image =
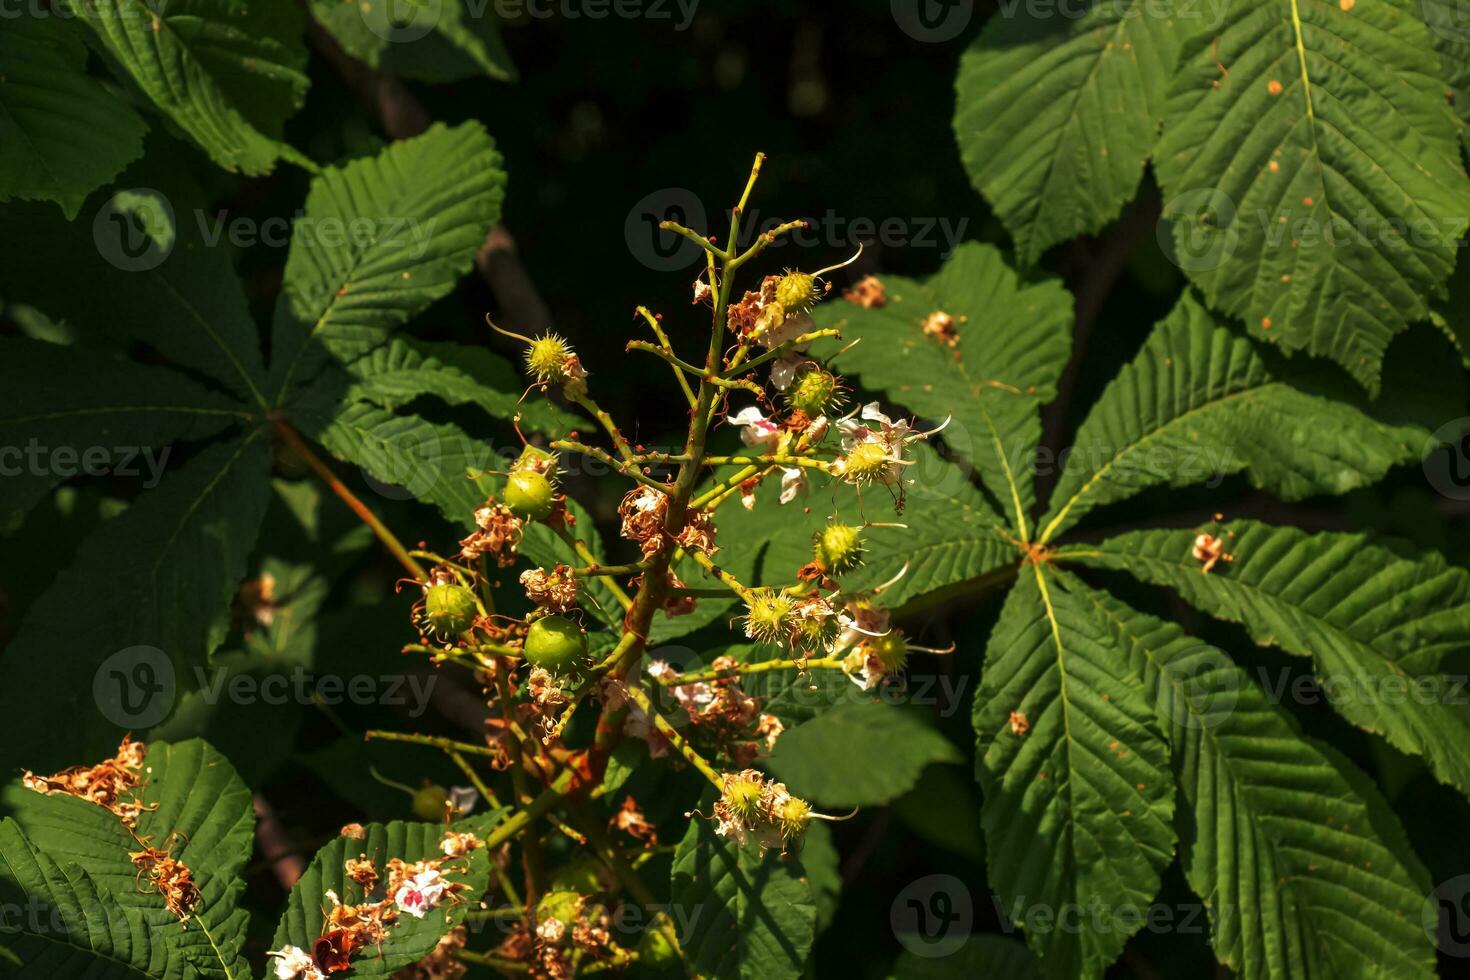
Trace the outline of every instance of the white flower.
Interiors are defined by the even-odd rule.
[[[788,503],[799,494],[804,494],[809,488],[803,467],[782,467],[782,473],[781,490],[779,500],[782,505]]]
[[[794,378],[797,368],[807,363],[809,359],[805,355],[795,354],[790,354],[779,359],[771,366],[770,379],[773,387],[780,391],[786,391],[790,386]]]
[[[446,884],[438,870],[428,869],[418,873],[399,888],[394,897],[395,903],[401,911],[418,918],[423,918],[426,912],[434,908],[442,898],[446,889]]]
[[[714,691],[707,683],[701,682],[690,683],[672,688],[672,693],[683,708],[692,715],[697,714],[714,701]]]
[[[814,327],[814,321],[809,313],[787,313],[779,325],[761,332],[756,337],[757,342],[766,348],[771,349],[811,331]]]
[[[840,619],[843,629],[835,645],[836,652],[844,652],[860,645],[866,638],[883,636],[890,632],[891,615],[888,609],[870,600],[854,597],[846,600]]]
[[[267,956],[277,958],[274,968],[275,976],[280,980],[321,980],[322,975],[310,955],[298,947],[289,945],[277,951],[268,951]]]
[[[905,464],[904,451],[908,443],[929,438],[948,425],[949,419],[929,432],[916,432],[903,419],[895,422],[882,412],[877,402],[871,402],[861,408],[860,416],[864,421],[878,424],[876,429],[849,416],[837,422],[843,450],[848,456],[838,464],[840,472],[852,482],[874,482],[884,485],[892,485],[900,482]]]
[[[783,432],[781,426],[767,419],[757,406],[748,406],[728,419],[729,424],[741,427],[741,439],[746,446],[757,447],[766,450],[774,449]]]
[[[659,680],[676,675],[676,671],[667,661],[660,659],[652,659],[646,668],[646,673],[655,680]]]
[[[467,786],[455,786],[450,789],[448,800],[448,805],[451,815],[460,816],[469,814],[479,802],[479,793],[475,788]]]

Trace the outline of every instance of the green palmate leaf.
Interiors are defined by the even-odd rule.
[[[0,808],[15,820],[35,846],[60,864],[74,863],[119,906],[140,916],[154,938],[176,952],[203,977],[244,978],[251,973],[242,951],[249,914],[238,906],[245,884],[241,874],[253,848],[254,816],[250,792],[226,759],[205,742],[192,740],[176,744],[155,742],[148,745],[145,764],[146,778],[141,797],[145,807],[133,837],[112,812],[74,797],[38,794],[15,781],[0,789]],[[168,852],[192,871],[200,895],[187,924],[165,909],[162,895],[138,885],[138,872],[129,855],[140,850],[139,839]]]
[[[52,487],[72,476],[128,471],[150,486],[160,477],[173,441],[207,438],[248,417],[240,403],[202,388],[184,376],[167,369],[143,366],[112,355],[21,338],[0,338],[0,387],[8,393],[0,412],[0,461],[5,465],[0,514],[24,512]],[[58,387],[57,378],[87,377],[85,384]]]
[[[1470,120],[1470,17],[1456,0],[1420,0],[1419,11],[1429,29],[1431,42],[1440,56],[1441,76],[1454,92],[1453,104],[1462,124],[1461,133],[1462,142],[1470,138],[1470,131],[1464,124]]]
[[[817,308],[821,325],[841,328],[845,342],[862,341],[835,361],[840,370],[856,374],[868,389],[881,390],[890,400],[937,421],[953,416],[944,441],[970,460],[1016,530],[1024,532],[1035,500],[1031,466],[1041,435],[1040,406],[1051,400],[1071,348],[1072,298],[1056,279],[1034,284],[1023,282],[993,247],[971,243],[957,250],[938,274],[922,282],[894,277],[885,278],[888,298],[884,306],[867,309],[839,302]],[[947,313],[956,320],[958,343],[952,349],[942,338],[925,334],[924,323],[935,312]]]
[[[432,424],[416,416],[399,415],[366,403],[348,403],[331,412],[319,413],[303,406],[295,417],[302,430],[334,454],[361,467],[380,493],[400,499],[413,497],[436,506],[446,518],[457,525],[472,526],[474,511],[497,489],[499,481],[488,473],[503,469],[506,461],[488,444],[472,440],[456,426]]]
[[[1426,428],[1393,418],[1386,406],[1368,406],[1344,385],[1308,384],[1312,365],[1284,365],[1263,355],[1252,342],[1219,325],[1198,301],[1187,294],[1151,335],[1136,358],[1111,382],[1078,431],[1048,518],[1042,521],[1042,540],[1050,540],[1094,508],[1130,497],[1149,486],[1212,483],[1243,469],[1253,485],[1286,499],[1299,499],[1316,494],[1339,494],[1376,481],[1394,465],[1419,459],[1429,438]]]
[[[410,496],[434,505],[449,522],[469,530],[474,527],[474,512],[492,495],[498,496],[505,480],[490,473],[505,470],[508,463],[487,443],[475,441],[454,425],[435,425],[415,416],[400,416],[374,406],[358,403],[322,411],[303,403],[296,418],[303,431],[338,457],[360,466],[380,494],[401,499]],[[581,563],[569,548],[544,524],[526,524],[520,552],[539,565],[550,568],[558,562]],[[589,608],[610,624],[621,623],[621,608],[614,597],[600,581],[591,580],[586,589],[595,599]],[[566,506],[576,520],[576,536],[584,540],[596,555],[606,554],[589,514],[569,498]]]
[[[513,81],[518,75],[500,37],[498,7],[486,4],[465,4],[457,0],[423,0],[401,3],[387,1],[364,3],[353,0],[311,0],[311,12],[346,51],[375,68],[388,73],[430,82],[453,82],[484,75],[503,81]]]
[[[1122,569],[1143,580],[1172,588],[1190,603],[1222,619],[1243,624],[1256,642],[1311,658],[1327,699],[1346,719],[1383,736],[1400,750],[1424,756],[1438,778],[1470,794],[1470,711],[1457,681],[1437,674],[1447,657],[1470,648],[1470,573],[1446,564],[1438,555],[1407,556],[1357,534],[1315,534],[1248,521],[1226,524],[1226,547],[1235,559],[1206,575],[1191,554],[1194,530],[1132,532],[1074,554],[1078,561],[1099,567]]]
[[[1338,361],[1369,389],[1376,389],[1382,355],[1395,334],[1428,314],[1427,299],[1440,292],[1453,267],[1456,243],[1470,220],[1470,185],[1461,166],[1457,126],[1445,102],[1429,33],[1410,0],[1342,5],[1334,0],[1230,0],[1219,22],[1191,34],[1172,92],[1155,162],[1166,195],[1165,214],[1174,220],[1179,263],[1203,290],[1211,306],[1244,319],[1252,335]]]
[[[924,444],[913,444],[907,452],[913,463],[904,470],[908,482],[902,514],[892,517],[892,500],[882,489],[867,492],[863,500],[847,485],[822,486],[820,476],[805,509],[801,500],[779,504],[779,473],[766,479],[756,493],[754,508],[747,510],[736,501],[726,502],[716,513],[720,544],[719,563],[746,582],[785,586],[795,581],[797,570],[813,560],[813,536],[834,519],[856,526],[868,521],[904,525],[863,529],[864,565],[840,577],[846,591],[860,591],[886,583],[903,573],[883,594],[883,603],[895,607],[928,603],[976,584],[976,580],[1012,565],[1020,556],[1000,517],[966,475],[966,466],[949,463]],[[690,562],[686,577],[702,575]],[[712,578],[699,583],[714,585]]]
[[[1159,722],[1172,744],[1174,769],[1184,800],[1178,816],[1183,871],[1210,911],[1212,944],[1220,961],[1245,980],[1323,976],[1416,977],[1433,975],[1433,945],[1420,926],[1421,909],[1431,886],[1390,811],[1359,772],[1352,781],[1339,769],[1351,766],[1303,738],[1293,720],[1221,652],[1189,636],[1174,625],[1136,611],[1068,576],[1067,589],[1091,603],[1094,618],[1110,632],[1151,695]]]
[[[1179,47],[1176,4],[1133,0],[1081,4],[1065,17],[1050,7],[1038,9],[1029,4],[1004,5],[990,20],[961,60],[957,82],[956,134],[968,173],[1015,237],[1019,262],[1029,266],[1050,246],[1082,233],[1099,231],[1134,194],[1158,132]]]
[[[29,840],[13,819],[0,819],[0,898],[8,911],[6,928],[8,956],[0,956],[0,967],[18,962],[18,973],[5,969],[7,975],[46,977],[84,977],[99,980],[138,980],[182,977],[182,958],[151,933],[139,914],[123,908],[74,863],[62,866]]]
[[[322,349],[345,361],[359,357],[387,339],[391,331],[447,293],[468,269],[500,211],[505,179],[493,142],[478,122],[451,128],[438,123],[420,136],[392,143],[380,153],[327,170],[313,181],[287,262],[283,292],[275,313],[272,369],[278,402],[311,378],[316,357]]]
[[[8,16],[6,30],[0,37],[0,61],[6,68],[0,79],[0,201],[15,198],[42,199],[58,202],[68,218],[74,217],[86,195],[118,174],[126,164],[141,154],[145,124],[127,104],[85,72],[86,48],[81,36],[59,17]]]
[[[1087,603],[1037,565],[1025,567],[991,635],[974,711],[989,877],[1010,920],[1026,928],[1029,946],[1042,956],[1047,974],[1060,977],[1100,977],[1142,922],[1136,911],[1150,906],[1174,850],[1174,784],[1168,752],[1138,678],[1130,670],[1115,640],[1094,621]]]
[[[169,188],[169,195],[143,186],[120,191],[101,204],[90,221],[64,222],[51,209],[33,205],[16,208],[7,216],[34,231],[16,260],[0,269],[0,283],[9,299],[31,301],[51,316],[67,318],[88,343],[119,345],[136,341],[147,345],[168,359],[196,370],[259,408],[266,407],[260,336],[226,249],[199,209],[203,198],[195,188],[178,186],[171,173],[155,172],[152,155],[124,174],[125,181],[155,181]],[[99,312],[98,296],[106,296],[105,313]]]
[[[165,717],[177,691],[189,685],[192,665],[202,665],[226,633],[229,605],[255,542],[270,491],[268,438],[258,429],[241,439],[209,448],[137,498],[126,512],[106,522],[79,547],[76,560],[30,608],[0,667],[0,710],[13,721],[0,749],[0,766],[24,765],[37,770],[54,769],[111,749],[124,732],[148,727]],[[42,689],[54,694],[43,701],[34,696]]]
[[[336,837],[321,848],[291,891],[285,913],[277,927],[271,949],[280,949],[289,944],[308,951],[324,930],[324,911],[332,906],[325,893],[332,890],[345,905],[382,900],[387,881],[386,862],[395,857],[409,863],[444,856],[440,846],[446,828],[440,824],[395,821],[387,824],[366,824],[364,838]],[[427,911],[422,918],[401,914],[382,945],[381,957],[376,949],[362,951],[351,963],[354,977],[386,977],[427,955],[448,931],[462,922],[466,913],[479,899],[489,882],[490,866],[487,850],[482,847],[463,857],[450,860],[440,869],[448,881],[467,885],[456,903],[447,894],[437,908]],[[371,895],[346,875],[344,861],[364,855],[373,861],[383,879]],[[473,832],[483,837],[500,818],[500,811],[455,823],[454,830]]]
[[[895,799],[914,787],[926,766],[938,763],[957,763],[963,760],[957,750],[934,728],[909,711],[878,703],[845,703],[783,734],[769,761],[769,769],[797,795],[826,806],[841,807],[876,805]]]
[[[283,123],[302,104],[308,83],[304,70],[306,59],[299,14],[289,0],[187,0],[160,5],[141,0],[91,0],[67,3],[68,9],[94,30],[99,45],[159,108],[222,167],[249,175],[268,173],[279,158],[305,163],[306,159],[280,140]]]
[[[809,886],[797,859],[782,856],[778,849],[761,850],[752,843],[743,847],[716,834],[709,820],[695,818],[675,851],[672,873],[672,902],[686,913],[676,919],[681,947],[693,969],[716,980],[755,978],[774,980],[800,977],[813,940],[816,911]]]
[[[347,399],[365,401],[391,409],[401,408],[419,397],[431,396],[456,405],[475,405],[496,419],[507,420],[521,414],[520,427],[559,436],[583,423],[580,419],[562,410],[545,398],[520,399],[526,384],[507,361],[486,349],[449,343],[430,343],[394,337],[390,342],[346,365],[354,380],[347,392]]]

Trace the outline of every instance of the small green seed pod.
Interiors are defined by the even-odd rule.
[[[504,494],[504,503],[511,513],[522,520],[537,521],[546,519],[552,512],[555,500],[555,489],[547,476],[532,469],[512,471],[508,479]]]
[[[891,470],[894,465],[888,449],[883,443],[876,441],[868,441],[855,446],[842,461],[844,475],[848,481],[855,484],[888,483],[892,480]]]
[[[535,620],[529,628],[523,649],[526,660],[534,667],[540,667],[558,675],[574,670],[584,665],[587,653],[586,632],[574,621],[564,616],[554,615]]]
[[[449,796],[447,789],[436,784],[428,784],[414,793],[412,804],[412,812],[419,820],[438,822],[444,819]]]
[[[724,777],[723,799],[733,813],[748,824],[755,824],[760,819],[763,790],[763,782],[758,774],[747,772],[728,774]]]
[[[815,276],[793,270],[786,273],[778,282],[775,289],[776,300],[789,312],[809,312],[818,300]]]
[[[897,673],[905,668],[909,651],[909,645],[901,632],[896,629],[872,640],[871,648],[888,673]]]
[[[554,334],[547,334],[531,342],[526,354],[526,363],[529,371],[540,384],[561,383],[567,379],[566,365],[567,359],[572,353],[570,346],[561,338]]]
[[[747,636],[765,643],[781,643],[787,635],[793,604],[788,596],[768,588],[753,590],[746,595],[747,609],[745,624]]]
[[[422,618],[425,625],[441,638],[452,638],[472,628],[478,609],[474,595],[468,588],[449,582],[429,586],[424,592]]]
[[[791,408],[800,410],[812,419],[832,414],[843,402],[841,383],[837,376],[819,367],[815,367],[801,373],[793,382],[786,394],[787,403]]]
[[[827,574],[838,575],[852,570],[862,565],[865,548],[861,540],[861,528],[840,524],[831,524],[814,535],[814,560]]]
[[[812,808],[808,803],[794,796],[790,796],[778,803],[774,809],[772,817],[786,840],[792,840],[801,836],[812,819]]]

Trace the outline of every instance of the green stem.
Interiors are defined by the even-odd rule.
[[[843,661],[839,658],[826,657],[822,658],[779,660],[766,661],[750,664],[741,664],[727,670],[711,670],[662,678],[659,683],[668,688],[689,684],[727,679],[737,679],[741,676],[788,670],[804,671],[814,669],[843,669]]]
[[[641,685],[636,682],[630,682],[624,687],[628,698],[637,704],[654,726],[687,761],[718,789],[723,789],[723,782],[721,776],[666,718],[656,710]]]
[[[671,355],[675,353],[670,341],[663,329],[659,319],[644,306],[639,306],[636,311],[643,317],[654,333],[661,347]],[[673,373],[685,396],[687,401],[691,408],[696,404],[696,397],[683,373],[675,368]]]
[[[785,342],[739,365],[734,365],[724,373],[725,378],[747,372],[763,364],[781,357],[800,346],[824,338],[840,338],[840,331],[828,328],[812,331]]]
[[[625,460],[632,458],[632,450],[630,445],[608,413],[602,409],[590,396],[582,394],[571,399],[595,418],[602,426],[612,440],[615,447]]]
[[[436,748],[447,753],[458,752],[466,754],[492,757],[498,757],[499,753],[487,747],[458,741],[444,737],[412,733],[405,733],[380,730],[370,730],[364,734],[365,740],[390,741],[417,744]]]
[[[276,421],[275,430],[282,441],[298,454],[312,471],[350,508],[409,573],[419,582],[427,581],[427,573],[383,522],[338,479],[328,466],[312,450],[294,429],[284,421]]]

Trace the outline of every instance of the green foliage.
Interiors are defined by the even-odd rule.
[[[991,636],[974,717],[990,877],[1012,922],[1024,922],[1033,908],[1080,910],[1089,923],[1080,929],[1060,921],[1028,930],[1026,939],[1058,976],[1099,976],[1142,922],[1119,919],[1120,907],[1148,907],[1174,851],[1174,781],[1168,769],[1168,752],[1149,707],[1114,643],[1086,618],[1084,606],[1048,572],[1036,566],[1024,569]]]
[[[1014,236],[1020,263],[1031,266],[1048,247],[1082,234],[1100,231],[1134,195],[1159,130],[1180,44],[1178,25],[1165,16],[1176,4],[1123,0],[1119,2],[1078,5],[1079,16],[1057,18],[1055,9],[1026,3],[991,19],[960,62],[954,126],[967,172]]]
[[[123,908],[109,894],[100,890],[86,872],[73,863],[63,867],[32,843],[12,819],[0,819],[0,858],[10,873],[0,878],[0,892],[19,909],[40,909],[40,916],[22,916],[7,947],[8,959],[51,976],[92,976],[114,980],[141,980],[179,975],[180,958],[167,944],[158,940],[138,915]]]
[[[121,99],[82,71],[87,55],[82,38],[63,20],[20,18],[0,38],[0,57],[7,69],[0,81],[0,201],[16,197],[57,201],[69,219],[74,217],[87,194],[113,177],[142,152],[143,122]]]
[[[672,899],[687,918],[678,925],[680,942],[692,969],[714,976],[748,978],[794,978],[799,976],[813,939],[816,912],[810,888],[797,861],[775,851],[740,845],[718,837],[706,821],[694,821],[680,842],[674,856]]]
[[[846,703],[828,710],[784,735],[769,762],[771,770],[795,792],[830,807],[870,806],[894,800],[914,786],[927,765],[960,762],[957,751],[938,733],[910,713],[871,703]],[[851,751],[852,745],[869,746],[860,752]]]
[[[344,861],[366,855],[386,882],[388,861],[395,858],[411,864],[427,858],[444,856],[438,845],[446,829],[440,824],[396,821],[386,824],[366,824],[362,839],[339,836],[322,847],[291,891],[287,907],[273,937],[273,950],[290,945],[307,950],[323,932],[324,914],[320,896],[333,891],[345,905],[355,905],[375,897],[345,875]],[[469,908],[469,901],[446,902],[444,909],[431,911],[419,918],[404,914],[383,944],[381,957],[370,955],[353,961],[354,976],[384,977],[425,957],[445,933],[462,922]],[[450,882],[468,887],[470,896],[484,892],[490,876],[489,859],[483,847],[445,867],[443,876]],[[457,824],[453,829],[482,835],[493,827],[501,814],[492,813]]]
[[[350,0],[311,0],[310,9],[315,18],[349,54],[384,72],[425,81],[443,83],[461,81],[482,74],[501,81],[513,81],[518,75],[502,42],[495,7],[477,7],[440,0],[396,8],[392,3],[361,3]]]
[[[131,834],[108,809],[63,795],[42,795],[13,782],[0,789],[0,805],[20,832],[51,861],[80,873],[102,895],[100,901],[121,911],[149,939],[148,976],[174,976],[183,963],[203,977],[238,977],[250,974],[242,949],[249,916],[239,904],[245,887],[240,876],[252,852],[255,822],[250,793],[226,759],[204,742],[195,740],[174,744],[159,742],[149,745],[146,760],[148,779],[140,798],[145,808]],[[139,873],[129,855],[141,850],[141,840],[165,850],[192,870],[200,896],[192,919],[184,923],[165,907],[162,895],[138,887]],[[19,875],[18,883],[29,891],[32,885]]]
[[[1385,976],[1414,975],[1430,958],[1414,912],[1429,887],[1391,812],[1350,762],[1319,749],[1223,654],[1061,571],[1064,562],[1126,570],[1149,582],[1169,586],[1209,614],[1244,625],[1256,641],[1313,658],[1335,709],[1402,750],[1424,755],[1438,777],[1467,792],[1461,754],[1470,741],[1463,709],[1445,697],[1455,680],[1440,673],[1470,637],[1466,598],[1470,577],[1433,555],[1404,554],[1359,535],[1332,535],[1233,520],[1197,530],[1132,532],[1094,545],[1065,545],[1041,562],[1025,561],[991,637],[974,710],[990,880],[1051,976],[1099,976],[1143,921],[1110,918],[1126,908],[1148,908],[1179,838],[1186,878],[1214,912],[1210,937],[1221,960],[1249,976],[1307,975],[1367,960]],[[1397,391],[1371,404],[1314,367],[1285,363],[1220,326],[1187,294],[1103,394],[1082,425],[1046,517],[1029,527],[1014,520],[1005,532],[1022,553],[1055,540],[1093,508],[1128,498],[1150,486],[1215,485],[1230,472],[1286,499],[1345,492],[1419,457],[1435,418]],[[838,317],[846,340],[881,338],[888,351],[903,299],[875,313]],[[884,383],[895,398],[927,413],[934,397],[890,357]],[[1193,550],[1202,531],[1219,536],[1228,559],[1207,575]],[[1102,910],[1078,929],[1026,915],[1037,909]],[[1316,828],[1330,825],[1351,837],[1352,868],[1326,855],[1345,846]],[[1350,944],[1329,924],[1349,908],[1362,909]],[[1278,882],[1305,862],[1298,887],[1283,893]],[[940,345],[908,316],[914,344]],[[1299,774],[1283,781],[1280,766],[1290,764]],[[1029,471],[1023,454],[1011,473]],[[1393,696],[1417,688],[1427,697]],[[889,286],[905,298],[912,285]]]
[[[249,175],[268,173],[278,159],[310,165],[309,161],[280,139],[284,121],[301,106],[308,84],[304,70],[306,58],[299,12],[289,0],[192,0],[156,8],[140,0],[89,0],[64,7],[91,31],[91,42],[107,55],[109,61],[220,166]]]
[[[1055,396],[1055,388],[1071,347],[1072,299],[1056,279],[1027,284],[992,247],[968,243],[954,254],[939,273],[925,282],[885,277],[889,301],[873,309],[834,304],[820,308],[822,325],[840,328],[846,337],[864,339],[838,360],[839,367],[858,376],[867,387],[936,421],[950,417],[952,431],[946,439],[972,464],[1000,510],[1015,525],[1024,527],[1035,500],[1032,484],[1017,475],[1041,440],[1040,407]],[[955,319],[956,345],[925,332],[925,322],[937,311]]]
[[[1456,256],[1470,221],[1470,37],[1453,2],[1408,0],[1004,4],[954,48],[954,108],[918,83],[945,61],[865,39],[901,69],[867,87],[918,101],[862,119],[932,114],[957,137],[957,159],[875,125],[792,166],[758,158],[736,207],[629,211],[608,150],[635,137],[652,187],[662,161],[697,140],[711,159],[672,190],[702,195],[743,141],[831,111],[830,62],[861,64],[851,29],[791,30],[790,117],[730,128],[747,56],[730,41],[738,11],[688,37],[728,100],[666,107],[609,34],[578,52],[576,84],[532,80],[517,96],[500,10],[468,3],[85,0],[9,18],[0,33],[0,212],[16,245],[0,265],[0,905],[45,912],[0,926],[0,974],[235,980],[355,942],[350,977],[393,977],[459,959],[475,970],[555,976],[1188,976],[1217,964],[1244,980],[1429,976],[1436,967],[1436,889],[1460,858],[1449,825],[1470,799],[1470,578],[1454,502],[1426,494],[1417,474],[1461,437],[1447,422],[1464,413],[1470,268]],[[993,219],[927,270],[922,253],[877,248],[877,278],[842,299],[850,263],[805,272],[766,253],[805,223],[757,226],[752,193],[763,165],[793,194],[806,174],[883,173],[872,205],[959,208],[966,177]],[[574,171],[515,176],[505,161],[596,158],[634,259],[644,230],[696,250],[663,311],[618,326],[625,278],[644,286],[586,225]],[[33,772],[66,782],[134,734],[147,745],[122,801],[137,822],[81,793],[39,793]],[[928,905],[971,933],[908,933],[890,887],[936,870],[964,879],[969,905]],[[421,918],[388,885],[390,859],[442,870],[452,889]],[[222,233],[232,212],[291,217],[289,252],[250,251]],[[234,694],[276,679],[366,680],[373,697],[329,700],[312,682],[279,703]],[[380,936],[333,935],[337,904],[382,903],[392,925]],[[149,847],[187,868],[184,917],[147,876]],[[1206,938],[1161,935],[1148,916],[1158,907],[1202,909]],[[500,226],[504,218],[527,257],[565,264],[543,304]],[[611,110],[661,105],[656,140]],[[564,26],[515,24],[539,46]],[[753,77],[770,77],[771,45],[752,55]],[[379,878],[354,881],[349,861],[370,858]]]

